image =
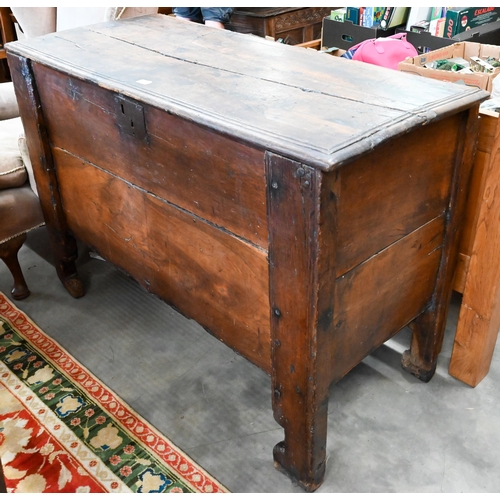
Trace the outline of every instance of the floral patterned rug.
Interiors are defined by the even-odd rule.
[[[44,333],[0,292],[0,455],[8,492],[115,492],[228,492],[225,488],[123,402],[120,398],[89,372],[58,344]]]

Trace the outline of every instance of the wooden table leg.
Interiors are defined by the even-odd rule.
[[[13,56],[8,60],[19,106],[32,162],[40,200],[55,259],[55,264],[58,276],[65,287],[73,297],[81,297],[84,293],[82,284],[77,274],[75,263],[77,256],[77,250],[76,241],[69,232],[59,191],[56,172],[41,103],[36,85],[31,63],[22,57]]]
[[[321,485],[325,473],[328,390],[331,380],[324,346],[333,318],[333,298],[334,276],[333,245],[324,245],[319,212],[322,173],[293,161],[269,154],[267,159],[270,246],[269,250],[273,407],[275,419],[285,429],[285,439],[274,447],[275,466],[307,491],[313,491]],[[326,210],[321,216],[328,218],[326,234],[334,234],[334,217]],[[330,212],[335,209],[335,203],[329,202]]]
[[[496,117],[481,116],[481,129],[486,148],[478,154],[476,161],[485,162],[482,182],[478,194],[480,201],[478,216],[474,226],[475,232],[465,284],[455,339],[449,369],[451,375],[474,388],[488,374],[500,326],[500,153],[499,145],[500,119]]]
[[[405,352],[402,359],[402,365],[404,369],[423,381],[428,382],[432,377],[436,369],[438,355],[441,350],[449,305],[451,298],[454,273],[458,256],[459,226],[464,214],[467,197],[467,187],[470,175],[476,143],[466,138],[477,136],[479,121],[474,112],[463,115],[462,126],[457,149],[456,161],[461,162],[463,166],[456,169],[457,173],[452,181],[448,224],[442,251],[442,257],[436,287],[431,301],[427,309],[411,323],[413,332],[410,350]]]

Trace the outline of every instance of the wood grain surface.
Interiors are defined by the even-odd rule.
[[[267,253],[178,208],[164,200],[59,149],[55,149],[54,154],[61,190],[61,197],[67,219],[75,235],[92,246],[105,258],[134,277],[148,291],[158,295],[209,330],[218,338],[266,371],[270,372],[270,349]]]
[[[458,118],[455,116],[424,128],[417,134],[409,134],[399,139],[391,141],[383,148],[352,163],[341,170],[341,183],[339,211],[337,276],[342,275],[372,255],[397,241],[424,224],[447,211],[450,193],[451,175],[454,167]],[[428,155],[419,153],[425,151],[432,151],[432,160]],[[377,174],[373,175],[375,169]]]
[[[474,167],[475,184],[469,194],[467,232],[462,239],[461,251],[468,257],[468,266],[463,273],[463,297],[449,370],[450,374],[472,387],[476,387],[488,373],[493,355],[500,327],[500,191],[500,129],[498,117],[481,115],[481,122],[477,155]]]
[[[311,165],[328,170],[369,151],[392,138],[470,106],[489,94],[475,88],[419,78],[371,65],[341,59],[225,30],[215,30],[193,23],[182,23],[168,16],[156,15],[74,29],[9,44],[8,50],[111,89],[144,103],[156,106],[238,138],[255,143],[258,147],[278,152]],[[264,57],[271,64],[255,65],[255,59]]]
[[[264,164],[264,153],[192,123],[147,106],[142,108],[146,127],[146,139],[134,140],[116,124],[122,109],[120,103],[111,92],[35,64],[35,72],[46,111],[45,115],[52,145],[70,152],[75,155],[147,190],[263,248],[267,248]]]
[[[15,85],[24,100],[21,107],[41,194],[60,268],[72,262],[73,234],[135,279],[271,375],[273,413],[285,436],[274,448],[274,464],[309,492],[321,486],[325,472],[329,386],[410,321],[414,326],[411,349],[402,366],[423,380],[432,378],[442,341],[468,177],[475,145],[478,104],[489,94],[477,89],[429,80],[222,30],[214,30],[162,16],[148,16],[65,31],[10,44],[6,49],[15,69]]]

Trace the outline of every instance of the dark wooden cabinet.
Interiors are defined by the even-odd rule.
[[[231,20],[227,28],[234,31],[253,34],[263,37],[268,36],[277,40],[281,38],[285,43],[292,45],[303,43],[321,38],[322,20],[336,7],[239,7],[234,10]]]
[[[47,226],[51,236],[59,278],[74,297],[84,293],[75,266],[77,236],[152,292],[198,322],[226,344],[270,374],[275,419],[284,429],[284,440],[274,447],[275,465],[308,490],[317,489],[324,477],[329,388],[367,355],[411,322],[413,330],[411,347],[402,360],[404,368],[426,382],[433,376],[442,342],[457,251],[456,244],[478,129],[478,104],[489,95],[480,89],[439,82],[299,48],[154,15],[70,30],[8,44],[7,50]]]
[[[15,31],[14,21],[14,17],[9,7],[0,7],[0,33],[1,37],[0,50],[0,82],[10,81],[10,73],[6,57],[6,52],[4,47],[6,43],[16,40],[17,38]]]

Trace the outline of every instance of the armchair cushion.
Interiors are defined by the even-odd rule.
[[[18,145],[19,143],[19,148],[24,165],[26,169],[29,181],[30,186],[34,193],[38,196],[37,186],[34,177],[33,168],[32,166],[26,139],[24,132],[19,138]]]
[[[17,101],[15,94],[14,87],[12,82],[6,82],[0,84],[0,120],[4,120],[20,116],[19,115],[19,111]]]
[[[0,189],[19,187],[25,184],[28,179],[28,175],[22,158],[19,143],[19,138],[24,134],[23,130],[22,123],[20,118],[13,118],[8,120],[0,121]]]
[[[39,200],[28,185],[19,188],[7,189],[0,192],[0,220],[3,222],[0,225],[0,244],[26,233],[45,224]]]

